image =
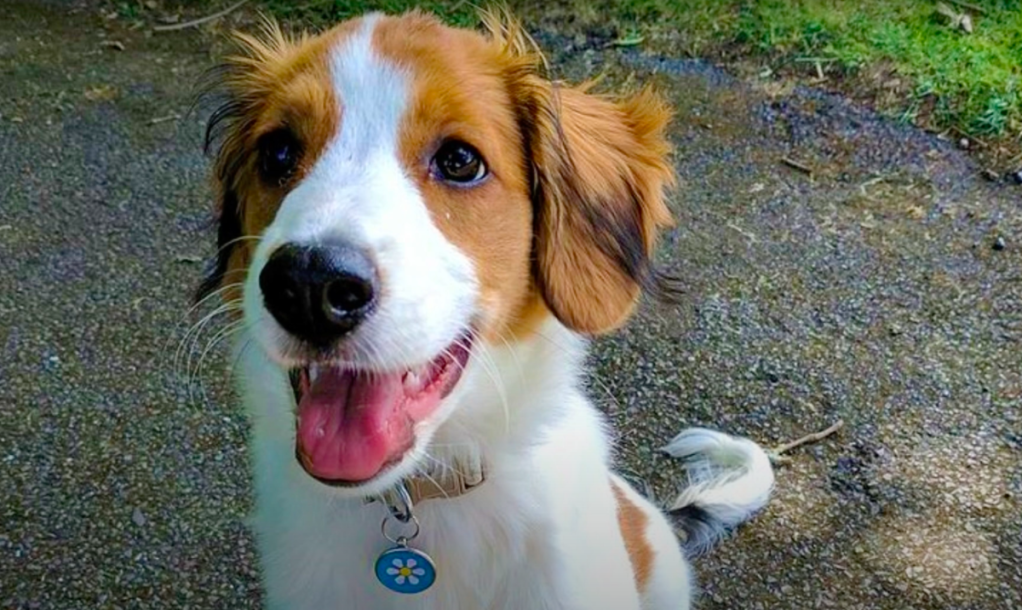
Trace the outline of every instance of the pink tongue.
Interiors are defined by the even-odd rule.
[[[406,388],[402,373],[364,375],[337,368],[325,367],[301,399],[298,409],[297,444],[303,465],[310,474],[322,479],[355,482],[373,478],[390,462],[399,460],[414,442],[413,424],[431,413],[440,403],[440,382],[424,389],[420,387]]]

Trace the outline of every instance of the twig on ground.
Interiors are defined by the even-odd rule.
[[[962,30],[970,34],[973,32],[973,28],[971,16],[967,13],[958,13],[955,8],[943,2],[937,2],[935,10],[940,15],[948,21],[948,26],[954,30]]]
[[[814,65],[817,76],[817,82],[822,82],[827,80],[823,67],[824,64],[830,64],[836,62],[837,58],[813,57],[800,57],[793,60],[797,63],[810,63]]]
[[[156,117],[149,120],[149,124],[152,125],[159,124],[164,122],[173,121],[180,119],[182,117],[178,114],[174,113],[172,114],[160,117]]]
[[[807,165],[789,157],[786,156],[781,158],[781,162],[785,165],[808,175],[813,176],[813,169]]]
[[[991,144],[973,135],[968,133],[962,129],[956,126],[952,126],[950,129],[961,137],[966,139],[971,142],[978,144],[981,148],[989,148]]]
[[[238,2],[216,13],[197,19],[185,22],[168,25],[159,25],[152,28],[154,32],[164,32],[175,31],[198,26],[222,18],[247,3],[250,0],[239,0]]]
[[[888,177],[883,175],[872,178],[864,182],[859,185],[859,189],[863,196],[868,196],[867,188],[879,183],[886,181]]]
[[[815,433],[809,434],[793,441],[785,443],[767,451],[769,457],[772,463],[781,464],[788,462],[790,458],[785,458],[782,454],[803,445],[820,441],[834,434],[844,426],[843,420],[839,420],[826,429]]]
[[[759,241],[756,235],[742,228],[733,222],[727,223],[727,227],[735,231],[747,239],[751,243],[756,243]]]

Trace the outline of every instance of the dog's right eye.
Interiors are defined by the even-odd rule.
[[[278,129],[262,136],[258,142],[259,169],[263,179],[272,184],[281,185],[289,179],[294,172],[300,159],[301,147],[299,142],[288,129]]]

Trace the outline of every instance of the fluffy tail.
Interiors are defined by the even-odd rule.
[[[767,503],[774,484],[774,475],[769,457],[760,446],[749,440],[702,428],[692,428],[684,431],[663,448],[664,452],[683,461],[688,477],[688,484],[668,511],[681,538],[686,554],[693,557],[707,550],[734,528],[751,517]]]

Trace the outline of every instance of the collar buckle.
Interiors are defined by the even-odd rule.
[[[366,498],[366,504],[379,500],[386,504],[392,516],[405,524],[413,518],[412,508],[422,501],[436,499],[452,499],[467,494],[484,483],[486,479],[485,470],[478,461],[466,463],[460,463],[455,466],[445,468],[443,472],[434,476],[427,474],[412,476],[404,479],[392,488],[384,492],[377,498]]]

